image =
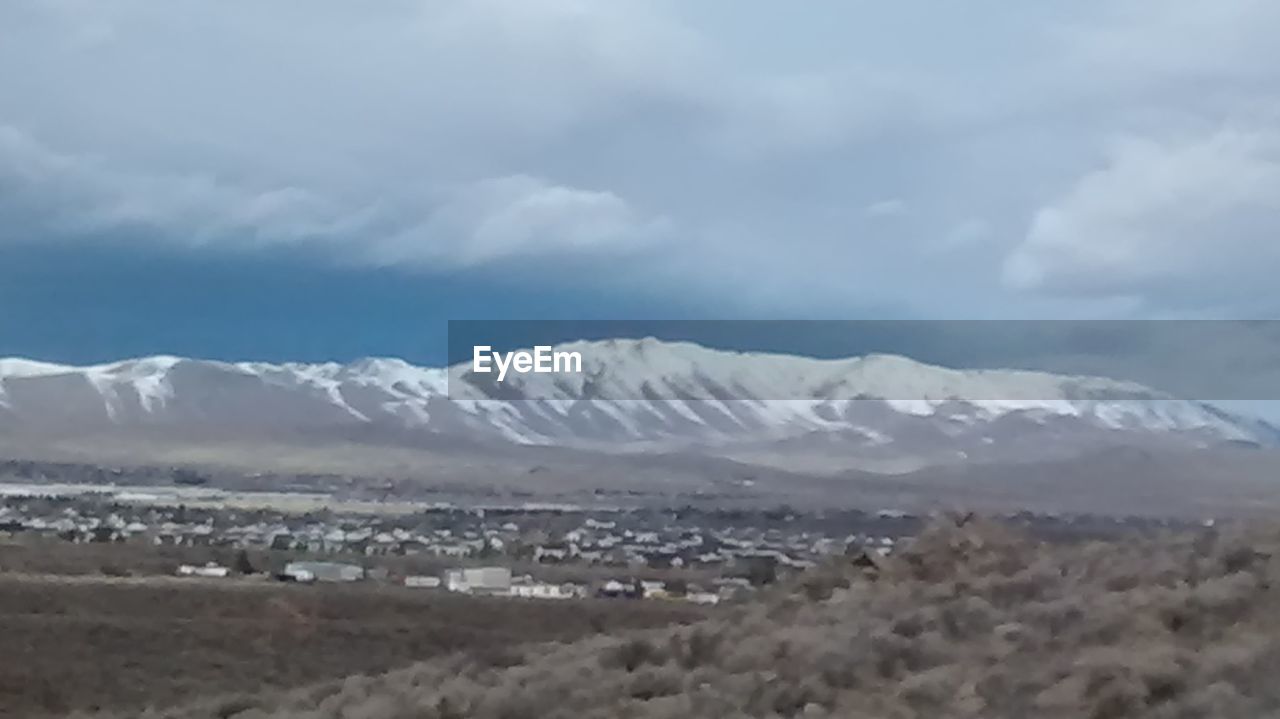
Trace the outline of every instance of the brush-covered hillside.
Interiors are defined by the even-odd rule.
[[[809,573],[803,582],[701,623],[513,650],[483,658],[459,655],[376,676],[356,677],[289,692],[218,697],[145,716],[190,719],[560,719],[718,719],[736,717],[1015,718],[1172,719],[1261,717],[1280,710],[1280,587],[1280,532],[1220,530],[1112,543],[1046,544],[996,525],[959,520],[938,524],[884,563],[843,559],[839,565]]]

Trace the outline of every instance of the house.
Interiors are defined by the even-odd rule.
[[[539,563],[556,563],[565,561],[572,556],[572,545],[564,544],[559,544],[555,545],[540,545],[535,548],[533,560]]]
[[[414,556],[422,553],[428,550],[428,544],[420,539],[414,538],[410,538],[400,541],[393,553],[405,556]]]
[[[474,548],[466,544],[438,544],[431,548],[433,553],[438,556],[458,558],[463,558],[471,556],[474,552]]]
[[[597,596],[603,598],[615,598],[636,599],[643,598],[643,588],[640,584],[635,582],[625,583],[615,580],[607,580],[597,591]]]
[[[718,593],[703,591],[691,591],[686,593],[685,600],[691,603],[700,605],[711,606],[717,605],[720,601],[721,597]]]
[[[554,584],[530,581],[524,581],[511,585],[510,596],[515,597],[535,599],[569,599],[579,596],[580,588],[572,584]]]
[[[665,599],[670,597],[666,583],[661,581],[642,580],[640,583],[642,597],[648,599]]]

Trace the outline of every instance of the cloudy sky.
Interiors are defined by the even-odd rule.
[[[1280,314],[1280,72],[1280,4],[1270,0],[1064,0],[1038,3],[815,0],[798,5],[748,0],[388,0],[371,4],[329,0],[7,0],[0,4],[0,354],[87,362],[159,352],[227,358],[340,359],[380,353],[433,362],[443,353],[443,320],[462,317],[653,318],[1272,318]]]

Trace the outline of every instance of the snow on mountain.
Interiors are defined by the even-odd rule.
[[[7,378],[34,377],[68,373],[76,371],[78,368],[62,365],[19,358],[0,358],[0,379]]]
[[[643,446],[763,447],[880,454],[945,450],[964,455],[1015,442],[1061,446],[1149,438],[1190,443],[1229,441],[1270,442],[1275,431],[1260,423],[1242,420],[1201,403],[1174,399],[1141,385],[1104,379],[1007,370],[953,370],[886,355],[828,360],[786,355],[713,350],[693,344],[648,339],[569,343],[556,349],[582,353],[584,372],[576,375],[510,375],[502,385],[470,373],[468,366],[424,369],[397,359],[369,358],[346,364],[223,362],[154,356],[82,368],[17,359],[0,359],[0,429],[64,433],[149,428],[287,435],[358,428],[404,441],[437,436],[616,449]]]

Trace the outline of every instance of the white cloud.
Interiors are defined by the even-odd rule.
[[[372,259],[385,264],[413,263],[473,265],[515,257],[553,257],[567,253],[597,255],[629,251],[661,239],[669,224],[664,218],[646,216],[613,192],[573,188],[522,174],[471,183],[451,191],[425,222],[387,239],[373,241]]]
[[[1015,288],[1067,293],[1114,294],[1177,292],[1226,296],[1246,292],[1273,292],[1273,278],[1267,277],[1265,285],[1249,284],[1261,279],[1256,270],[1275,267],[1280,260],[1280,132],[1227,127],[1205,136],[1172,140],[1128,139],[1115,143],[1105,165],[1083,176],[1063,195],[1036,213],[1027,237],[1006,260],[1004,279]]]

